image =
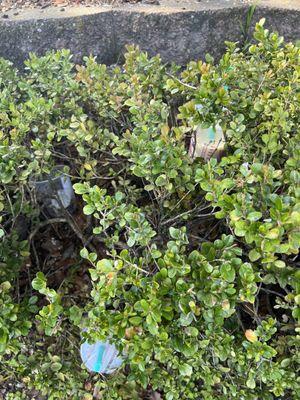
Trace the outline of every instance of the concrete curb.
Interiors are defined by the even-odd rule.
[[[55,11],[50,11],[43,15],[36,11],[29,12],[23,17],[4,19],[0,21],[0,56],[13,61],[17,66],[21,66],[31,51],[41,55],[50,49],[69,48],[74,55],[74,61],[79,62],[84,55],[92,54],[98,57],[98,61],[109,64],[116,62],[122,54],[126,44],[136,44],[153,55],[159,53],[166,62],[174,61],[180,64],[184,64],[190,60],[203,58],[207,52],[218,58],[223,53],[225,40],[238,41],[241,37],[241,31],[240,22],[244,23],[249,6],[241,3],[233,6],[193,7],[186,9],[175,7],[156,7],[152,9],[148,7],[113,8],[107,7],[88,9],[84,8],[68,11],[62,15]],[[257,6],[253,20],[253,24],[264,16],[267,21],[266,26],[279,32],[288,41],[300,39],[300,5],[296,8],[268,6]]]

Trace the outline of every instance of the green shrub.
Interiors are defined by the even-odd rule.
[[[6,60],[0,60],[0,267],[0,343],[1,381],[21,381],[25,390],[13,389],[7,398],[31,398],[34,389],[47,399],[91,399],[95,397],[120,400],[150,398],[155,393],[165,400],[180,399],[299,399],[299,329],[300,277],[297,261],[300,239],[299,165],[300,157],[299,47],[264,29],[262,20],[255,28],[256,43],[241,52],[236,44],[228,43],[228,50],[216,65],[212,60],[192,62],[183,69],[163,65],[159,57],[150,58],[136,47],[128,47],[123,67],[98,65],[93,57],[85,58],[83,65],[74,66],[69,51],[49,52],[43,57],[31,56],[22,75]],[[64,165],[76,192],[76,209],[64,212],[60,218],[50,218],[36,198],[31,182],[37,176],[49,173],[54,165]],[[124,359],[124,366],[106,378],[88,373],[80,363],[78,348],[81,341],[108,340],[114,342]],[[222,127],[226,140],[226,155],[219,161],[190,160],[187,152],[190,137],[199,125],[205,127],[217,124]]]

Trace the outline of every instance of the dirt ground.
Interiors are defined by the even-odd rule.
[[[116,4],[114,5],[125,3],[129,3],[133,4],[138,3],[142,0],[0,0],[0,12],[5,12],[11,10],[17,10],[27,8],[46,8],[52,6],[62,7],[66,6],[79,5],[91,6],[107,4]]]

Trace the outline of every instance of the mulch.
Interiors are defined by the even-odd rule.
[[[6,12],[11,10],[28,9],[37,8],[41,9],[45,9],[52,6],[60,7],[71,6],[77,6],[81,5],[88,6],[94,6],[106,4],[116,5],[124,3],[129,3],[133,4],[138,3],[142,0],[0,0],[0,12]]]

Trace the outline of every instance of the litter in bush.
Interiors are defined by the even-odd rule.
[[[42,180],[31,181],[31,185],[35,190],[36,196],[38,201],[42,203],[45,207],[50,216],[57,216],[62,214],[62,208],[66,209],[72,206],[72,203],[75,197],[74,192],[70,178],[66,174],[62,172],[61,167],[56,167],[51,173]],[[57,174],[58,170],[59,172],[58,176]]]
[[[119,355],[118,351],[115,346],[107,341],[105,342],[98,341],[93,344],[89,344],[88,342],[84,342],[81,346],[80,353],[81,351],[81,357],[84,364],[90,372],[95,372],[103,374],[110,374],[114,372],[118,368],[122,365],[123,360]]]
[[[220,160],[224,154],[224,149],[225,141],[222,128],[218,124],[208,128],[198,127],[191,139],[189,150],[189,156],[193,159],[200,157],[207,161],[211,158],[215,158]]]

